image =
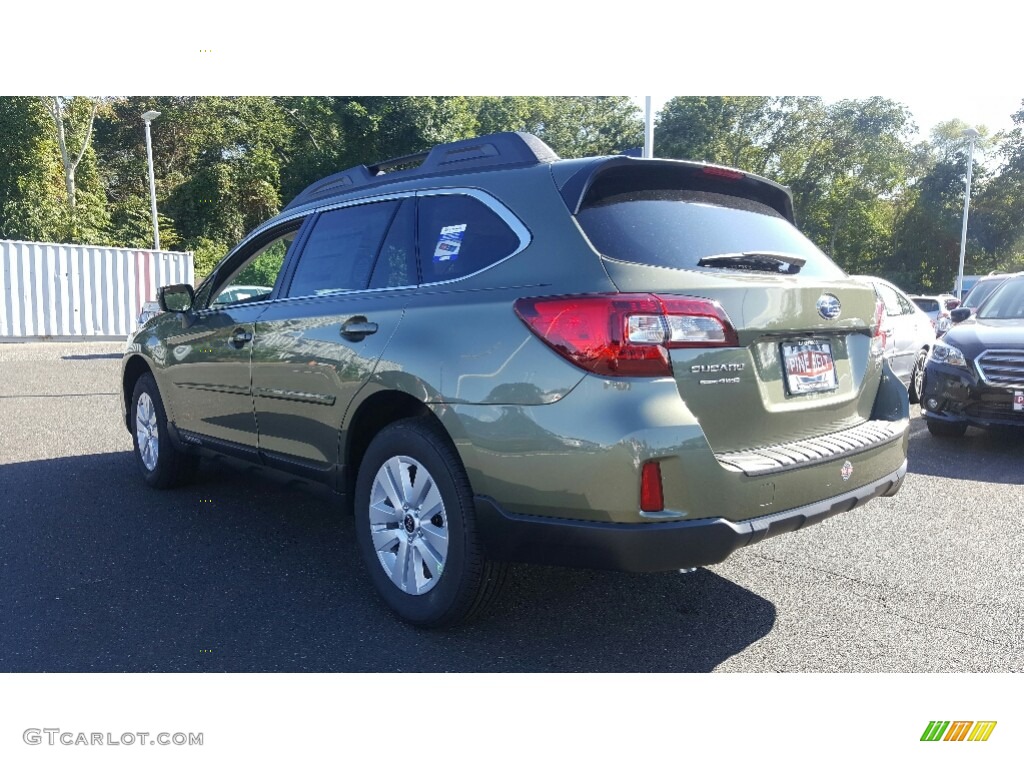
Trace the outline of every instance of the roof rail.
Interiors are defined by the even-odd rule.
[[[382,161],[369,166],[361,165],[333,174],[310,185],[297,195],[283,210],[287,210],[313,201],[359,188],[397,180],[461,171],[467,169],[481,169],[503,166],[524,166],[557,161],[559,157],[549,146],[533,134],[522,132],[503,132],[442,144],[428,151]],[[401,168],[416,163],[412,168]]]

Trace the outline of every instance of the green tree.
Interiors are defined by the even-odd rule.
[[[989,257],[987,266],[1004,271],[1015,271],[1024,269],[1024,217],[1021,213],[1024,209],[1024,100],[1022,108],[1012,116],[1014,127],[1004,135],[999,137],[1002,141],[997,155],[1001,162],[998,174],[980,189],[977,195],[972,195],[969,233],[982,251]]]
[[[0,186],[0,238],[26,240],[60,240],[64,216],[62,171],[59,156],[53,152],[50,137],[52,124],[42,101],[35,97],[6,97],[0,99]]]
[[[933,130],[929,141],[917,147],[914,165],[913,180],[904,197],[906,201],[894,226],[894,244],[892,257],[886,266],[887,276],[910,289],[936,292],[949,290],[954,284],[958,268],[967,162],[968,141],[963,137],[965,122],[955,119],[938,124]],[[977,247],[977,241],[968,240],[974,266],[966,271],[989,271],[992,259]],[[976,154],[973,172],[973,197],[984,190],[988,173],[983,160]],[[979,141],[980,149],[984,150],[990,146],[986,130]],[[972,213],[972,225],[977,220]]]
[[[826,106],[822,118],[809,133],[803,163],[791,169],[792,176],[781,180],[791,186],[801,227],[847,270],[877,272],[886,255],[880,252],[891,239],[890,200],[901,192],[907,183],[913,155],[909,142],[915,127],[907,107],[888,99],[873,97],[868,99],[844,100]]]
[[[617,153],[643,144],[643,123],[639,108],[626,96],[566,97],[548,97],[542,125],[535,125],[535,133],[547,143],[563,158],[573,158]]]

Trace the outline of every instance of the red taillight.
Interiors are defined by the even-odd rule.
[[[646,512],[654,512],[664,510],[662,479],[659,461],[649,461],[642,466],[640,497],[640,510]]]
[[[873,338],[872,339],[871,350],[874,355],[879,356],[884,353],[887,338],[882,326],[885,314],[885,308],[882,300],[876,298],[876,306],[875,313],[871,328]]]
[[[742,179],[746,176],[741,172],[729,169],[712,166],[709,166],[702,169],[702,174],[710,176],[715,176],[721,178],[732,180],[738,180]]]
[[[519,299],[514,306],[516,312],[532,331],[555,351],[577,366],[601,375],[618,376],[666,376],[672,373],[668,349],[739,346],[736,332],[723,309],[715,302],[707,299],[687,297],[663,297],[652,294],[602,294],[583,296],[565,296]]]

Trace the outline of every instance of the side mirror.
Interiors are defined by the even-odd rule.
[[[973,311],[969,308],[959,307],[951,311],[950,316],[954,323],[959,323],[971,317]]]
[[[160,288],[158,292],[158,302],[162,310],[172,312],[186,312],[191,309],[195,299],[193,287],[188,284],[175,284]]]

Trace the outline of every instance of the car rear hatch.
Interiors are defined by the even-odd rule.
[[[877,308],[873,289],[852,280],[794,226],[789,193],[774,183],[729,169],[692,163],[617,160],[591,171],[591,179],[570,191],[569,203],[584,234],[601,257],[610,279],[625,296],[655,296],[672,328],[683,329],[666,344],[672,373],[684,402],[698,420],[714,452],[725,454],[816,439],[858,427],[869,421],[882,367],[872,344]],[[703,342],[700,328],[711,329]],[[625,332],[633,339],[633,325]]]

